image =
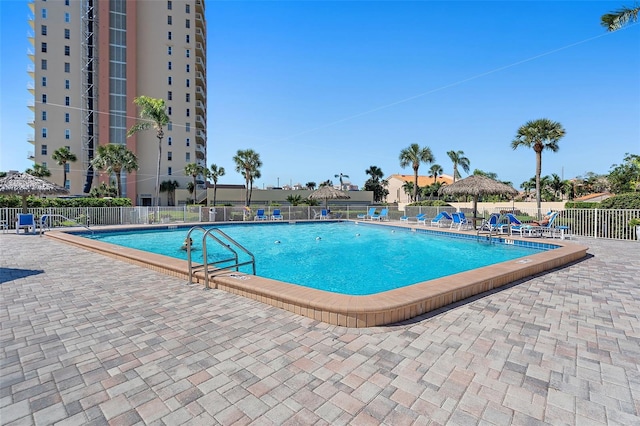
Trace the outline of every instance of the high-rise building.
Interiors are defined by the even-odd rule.
[[[196,163],[206,168],[206,29],[204,0],[30,0],[28,4],[32,12],[30,41],[33,46],[29,56],[33,63],[28,69],[33,81],[29,88],[34,98],[30,108],[35,114],[30,124],[35,131],[29,142],[34,145],[31,159],[37,164],[45,164],[52,174],[50,180],[62,186],[63,168],[52,159],[53,153],[61,147],[68,147],[78,160],[66,163],[67,179],[64,184],[72,194],[86,194],[94,187],[114,180],[106,172],[92,169],[91,162],[100,144],[124,144],[137,155],[139,167],[137,171],[122,175],[123,196],[130,198],[135,205],[154,205],[158,149],[156,133],[152,128],[127,138],[127,132],[139,119],[139,111],[133,101],[140,95],[165,99],[170,122],[164,130],[159,181],[177,181],[183,189],[194,179],[183,172],[187,164]],[[159,204],[166,205],[169,197],[161,192]],[[198,180],[204,189],[204,180],[201,175]]]

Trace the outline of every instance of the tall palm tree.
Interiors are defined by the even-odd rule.
[[[139,168],[137,158],[133,152],[127,149],[125,145],[119,144],[111,144],[98,146],[97,153],[91,163],[96,168],[100,170],[105,170],[109,175],[114,174],[116,179],[117,196],[121,197],[122,194],[121,179],[123,171],[129,173]]]
[[[364,171],[367,175],[371,176],[372,179],[376,181],[380,181],[384,176],[383,171],[378,167],[374,165],[373,165]]]
[[[372,165],[364,172],[368,175],[372,177],[365,182],[364,190],[373,191],[373,197],[375,202],[380,202],[388,195],[388,191],[385,187],[388,186],[388,180],[383,180],[384,174],[382,169],[374,165]]]
[[[69,147],[61,147],[52,154],[52,159],[57,162],[57,164],[63,167],[63,182],[62,186],[66,188],[67,176],[67,163],[72,162],[78,161],[76,155],[70,151]]]
[[[414,188],[415,187],[414,183],[409,181],[405,181],[402,186],[403,190],[411,199],[413,198]]]
[[[438,176],[443,174],[443,169],[440,165],[436,164],[435,164],[430,167],[430,176],[431,174],[434,178],[434,185],[437,181],[437,178]]]
[[[637,22],[638,18],[638,14],[640,10],[640,6],[636,5],[635,7],[631,8],[627,7],[623,7],[613,12],[605,14],[601,16],[601,25],[609,31],[615,31],[620,29],[630,22]]]
[[[453,163],[453,182],[454,182],[461,177],[460,173],[458,171],[458,165],[468,174],[470,169],[470,162],[468,158],[464,156],[464,152],[460,150],[458,151],[452,151],[454,150],[446,152]]]
[[[204,170],[204,167],[195,163],[190,163],[186,165],[184,170],[186,175],[191,176],[193,180],[194,196],[194,204],[198,203],[197,194],[197,184],[196,180],[199,175],[203,174]]]
[[[305,185],[307,189],[311,190],[315,190],[316,186],[317,186],[316,182],[307,182]]]
[[[414,143],[409,146],[409,147],[402,150],[399,157],[401,167],[404,168],[410,165],[412,166],[414,173],[413,201],[417,201],[418,193],[418,172],[420,163],[433,163],[435,159],[429,147],[421,148],[418,144]]]
[[[136,133],[143,130],[154,129],[158,140],[158,151],[156,175],[155,190],[155,205],[159,206],[160,167],[161,169],[162,144],[162,140],[164,136],[164,132],[163,128],[170,122],[169,117],[166,111],[165,101],[162,99],[158,99],[145,96],[139,96],[134,99],[134,103],[140,108],[140,115],[141,121],[133,125],[127,132],[127,136],[131,136]]]
[[[341,191],[344,190],[343,182],[343,178],[349,178],[349,175],[348,175],[341,173],[339,174],[334,175],[335,178],[339,178],[340,184],[340,189]]]
[[[565,136],[566,132],[561,123],[544,118],[530,121],[529,121],[518,129],[515,139],[511,142],[511,146],[514,150],[521,146],[533,148],[536,156],[536,198],[538,213],[539,217],[541,214],[541,187],[540,183],[542,158],[542,153],[545,149],[553,152],[557,152],[559,148],[558,143],[561,138]]]
[[[160,183],[160,192],[167,192],[168,200],[168,206],[175,206],[175,191],[179,186],[179,182],[175,180],[171,181],[172,180],[167,180]]]
[[[33,168],[29,168],[25,170],[25,173],[29,174],[36,177],[42,178],[51,176],[51,172],[49,170],[46,165],[37,164],[33,164]]]
[[[236,165],[235,171],[240,172],[245,179],[246,184],[245,199],[245,205],[249,207],[251,198],[253,183],[255,180],[261,177],[260,167],[262,167],[262,162],[258,153],[251,149],[245,150],[238,150],[233,159]]]
[[[213,183],[213,204],[214,208],[216,204],[216,196],[218,179],[225,175],[226,171],[225,171],[224,167],[219,167],[215,164],[211,164],[208,176],[212,179]]]

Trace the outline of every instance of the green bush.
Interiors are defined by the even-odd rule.
[[[132,206],[131,200],[127,198],[114,198],[110,199],[96,198],[45,198],[41,198],[33,196],[27,196],[27,208],[34,208],[61,207],[128,207]],[[22,206],[22,198],[18,196],[0,196],[0,208],[18,208]]]
[[[640,193],[624,193],[626,194],[617,195],[602,201],[600,204],[600,208],[605,209],[640,209]]]
[[[407,205],[410,206],[432,206],[436,207],[443,206],[450,206],[449,204],[444,201],[440,200],[426,200],[422,201],[409,204]]]
[[[567,209],[593,209],[598,208],[600,207],[600,203],[596,202],[566,202],[564,208]]]

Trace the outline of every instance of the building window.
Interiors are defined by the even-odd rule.
[[[190,132],[190,124],[191,123],[187,122],[185,124],[185,130],[186,132]]]
[[[64,48],[64,52],[65,56],[70,56],[70,46],[65,45]]]
[[[167,129],[168,131],[172,131],[172,123],[170,120],[167,124]]]
[[[68,123],[70,122],[70,115],[69,113],[65,113],[65,122]]]
[[[47,34],[47,26],[45,25],[41,25],[41,34],[42,36],[46,36]]]
[[[186,43],[190,43],[190,36],[188,33],[186,36]]]
[[[172,85],[172,77],[170,76],[168,76],[168,85]]]
[[[47,94],[42,94],[41,99],[42,99],[42,103],[45,104],[47,103]]]
[[[190,64],[186,64],[186,72],[189,73],[190,71]]]
[[[168,161],[172,161],[172,153],[173,152],[169,151],[167,153],[167,159]]]
[[[168,46],[167,50],[167,54],[170,55],[172,54],[172,46]]]
[[[170,61],[168,61],[168,70],[172,70],[172,62]]]
[[[172,10],[172,2],[173,1],[169,0],[167,2],[167,8],[168,10]]]
[[[168,146],[171,146],[172,144],[172,138],[170,135],[167,139]]]
[[[172,40],[172,32],[170,31],[168,31],[167,36],[168,40]]]
[[[186,83],[186,87],[190,87],[190,79],[187,78],[185,82]]]
[[[66,28],[64,30],[64,38],[66,39],[70,39],[70,29]]]
[[[168,167],[167,172],[167,173],[169,176],[172,175],[172,167]]]
[[[46,19],[47,17],[47,9],[45,8],[44,7],[41,11],[41,15],[42,19]]]
[[[48,145],[45,144],[41,145],[41,155],[47,155],[47,146]],[[43,137],[47,137],[45,136],[46,134],[46,128],[43,128],[43,132]]]
[[[170,16],[167,16],[167,23],[168,25],[172,25],[172,16],[168,15]]]
[[[41,116],[42,121],[46,121],[47,119],[47,111],[42,111]]]
[[[172,115],[172,107],[169,106],[167,109],[167,115]]]
[[[47,66],[48,64],[46,59],[41,59],[41,69],[43,70],[47,70]]]
[[[69,90],[70,88],[70,81],[71,80],[67,79],[65,81],[65,89]]]
[[[47,128],[42,128],[42,138],[47,138],[47,134],[48,134]],[[47,146],[45,145],[42,146],[43,150],[43,154],[41,155],[46,155]]]
[[[70,4],[70,0],[65,0],[65,6],[69,6]]]
[[[70,129],[65,129],[65,139],[68,140],[70,139]]]
[[[186,162],[190,162],[191,161],[190,157],[190,153],[188,152],[185,154],[185,158]]]
[[[190,117],[190,110],[188,107],[186,110],[186,117]]]
[[[47,44],[46,42],[42,42],[41,45],[41,51],[42,53],[46,53],[47,51]]]
[[[186,58],[189,58],[190,56],[190,49],[186,49],[185,52]]]
[[[70,106],[70,98],[69,96],[65,96],[65,106]]]
[[[167,98],[168,100],[172,100],[172,91],[168,91],[167,94]]]
[[[64,18],[65,23],[69,23],[71,19],[70,17],[70,13],[66,12],[65,11]]]
[[[186,138],[186,146],[189,147],[190,145],[190,138]]]
[[[185,26],[186,28],[190,28],[190,19],[186,19],[185,22]]]
[[[186,102],[190,102],[190,93],[186,93],[186,97],[184,98],[186,98]]]
[[[41,164],[43,168],[47,168],[47,162],[42,162]]]
[[[42,87],[46,87],[47,85],[47,77],[45,76],[43,76],[41,80],[41,83]]]
[[[69,62],[65,62],[64,65],[64,72],[66,73],[70,73],[70,64]]]
[[[190,13],[190,6],[191,5],[187,4],[185,6],[185,11],[186,13]]]

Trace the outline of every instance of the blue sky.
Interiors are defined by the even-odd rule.
[[[398,159],[400,151],[413,143],[429,147],[446,174],[453,173],[447,150],[463,150],[473,169],[497,173],[499,179],[511,181],[516,187],[535,175],[535,156],[532,149],[511,150],[510,144],[520,126],[532,119],[545,118],[560,122],[567,132],[557,153],[543,152],[542,175],[555,173],[567,179],[590,172],[605,174],[628,153],[640,154],[640,23],[609,34],[599,24],[600,16],[625,4],[621,1],[445,1],[339,1],[335,2],[293,1],[207,1],[206,5],[208,40],[208,162],[225,167],[227,173],[218,183],[243,183],[231,160],[238,149],[252,149],[259,153],[264,164],[257,187],[333,179],[339,172],[350,176],[352,183],[362,186],[367,178],[365,171],[371,164],[380,167],[387,176],[394,173],[412,174],[411,168],[401,169]],[[0,70],[0,170],[23,170],[32,165],[25,157],[34,148],[26,142],[29,128],[27,57],[27,1],[1,0],[0,5],[1,45]],[[421,174],[428,174],[429,165],[421,165]]]

